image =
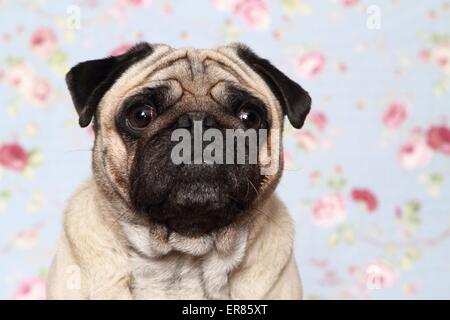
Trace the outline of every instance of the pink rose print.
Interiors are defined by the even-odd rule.
[[[241,17],[246,25],[251,28],[257,29],[261,29],[265,28],[269,25],[270,21],[270,17],[267,2],[266,0],[241,0],[235,4],[233,12],[238,16]]]
[[[243,0],[210,0],[211,4],[217,9],[223,11],[229,11],[233,10],[238,3],[242,1]]]
[[[351,195],[352,199],[356,202],[360,202],[364,204],[365,205],[368,212],[372,212],[376,210],[378,206],[378,201],[374,193],[371,191],[367,189],[363,188],[356,188],[352,190]]]
[[[428,62],[430,58],[430,51],[426,49],[425,50],[421,50],[419,53],[419,58],[424,62]]]
[[[430,147],[436,152],[440,152],[446,155],[450,155],[450,129],[445,126],[432,126],[427,133],[427,142]]]
[[[146,7],[150,6],[153,2],[153,0],[121,0],[121,3],[126,6],[126,5],[130,6],[139,7]]]
[[[38,241],[40,234],[41,225],[36,225],[32,227],[22,231],[17,234],[15,240],[15,244],[17,248],[26,249],[33,248],[36,244]]]
[[[12,170],[16,171],[20,171],[24,170],[28,163],[28,155],[25,151],[20,145],[13,143],[9,144],[5,144],[0,146],[0,165]]]
[[[301,56],[296,63],[296,68],[299,75],[304,78],[313,78],[320,74],[324,67],[325,61],[325,57],[322,53],[318,52],[311,52]]]
[[[29,45],[32,51],[38,55],[43,57],[47,57],[51,55],[57,46],[57,37],[55,33],[52,29],[48,28],[39,28],[33,32],[29,41]]]
[[[93,127],[94,126],[89,126],[87,129],[87,134],[90,139],[94,140],[95,138],[95,131]]]
[[[28,100],[35,103],[42,104],[47,102],[50,96],[51,90],[50,82],[46,79],[36,77],[33,69],[29,65],[22,63],[12,65],[6,73],[6,80],[9,85],[16,90],[21,94]]]
[[[414,295],[417,294],[418,290],[417,286],[415,284],[411,283],[408,283],[403,286],[403,290],[406,294],[410,295]]]
[[[389,129],[395,129],[399,127],[405,120],[407,116],[407,108],[405,104],[398,102],[393,102],[388,106],[383,115],[382,121],[385,127]]]
[[[132,45],[127,43],[125,44],[123,44],[117,47],[111,51],[110,55],[115,56],[120,55],[124,53],[132,47]]]
[[[285,168],[289,168],[293,167],[294,161],[293,157],[291,152],[285,149],[283,151],[283,156],[285,167]]]
[[[45,289],[46,285],[44,279],[37,277],[32,278],[24,281],[20,283],[13,294],[12,299],[17,300],[46,300]]]
[[[51,91],[50,83],[45,79],[35,79],[34,86],[31,92],[30,93],[30,97],[31,101],[42,104],[47,102],[49,98]]]
[[[211,4],[217,9],[223,11],[231,11],[237,16],[241,18],[247,26],[253,29],[264,29],[269,25],[270,21],[270,16],[267,1],[265,0],[210,0]]]
[[[425,139],[417,139],[417,140],[406,143],[401,146],[399,152],[399,156],[400,162],[404,168],[410,170],[425,167],[430,161],[432,157],[433,153],[431,148],[426,143]]]
[[[304,130],[306,131],[299,131],[296,135],[296,139],[299,146],[303,149],[307,151],[313,151],[317,149],[319,145],[319,141],[314,135],[314,134],[309,131]]]
[[[128,18],[127,15],[129,8],[143,8],[150,7],[154,1],[150,0],[119,0],[119,1],[115,3],[115,5],[109,7],[107,11],[111,15],[117,19],[117,21],[121,22],[122,23],[126,22]]]
[[[173,11],[173,8],[171,4],[167,3],[163,5],[161,9],[162,14],[167,17],[171,15],[172,15]]]
[[[367,266],[365,271],[366,277],[366,285],[368,289],[373,289],[390,288],[394,287],[397,281],[398,277],[398,273],[395,269],[388,265],[384,263],[375,262]]]
[[[446,43],[442,43],[434,47],[430,52],[430,59],[433,64],[441,71],[445,73],[450,74],[450,44]]]
[[[353,6],[357,4],[358,2],[358,0],[342,0],[340,1],[342,5],[347,6]]]
[[[313,206],[313,214],[312,219],[314,223],[322,227],[326,227],[334,225],[344,220],[347,216],[347,212],[343,196],[339,194],[328,194],[323,197],[315,202]]]
[[[312,112],[308,117],[308,121],[312,123],[319,131],[324,131],[325,127],[327,123],[327,118],[325,114],[321,112]]]
[[[29,92],[33,86],[34,72],[32,68],[26,64],[21,63],[13,65],[7,72],[6,75],[6,79],[9,84],[15,89],[23,93]]]

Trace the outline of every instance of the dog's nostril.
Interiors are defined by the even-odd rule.
[[[212,127],[217,127],[217,123],[214,117],[213,117],[209,115],[207,115],[203,121],[204,121],[204,126],[209,128]]]
[[[188,115],[184,115],[180,117],[179,117],[177,121],[177,127],[180,128],[190,128],[192,125],[192,120],[190,119]]]
[[[212,127],[216,127],[217,123],[214,117],[211,115],[205,112],[190,112],[179,117],[177,121],[177,127],[180,128],[189,128],[193,126],[194,121],[201,121],[203,125],[203,127],[207,128]]]

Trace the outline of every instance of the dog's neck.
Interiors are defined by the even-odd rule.
[[[120,202],[107,197],[97,187],[97,211],[106,224],[115,229],[114,233],[122,244],[128,258],[128,273],[130,277],[130,286],[133,297],[143,299],[204,299],[208,298],[219,299],[228,299],[243,296],[239,284],[243,281],[240,275],[244,273],[261,259],[260,254],[265,255],[270,251],[282,262],[275,268],[281,268],[290,256],[293,231],[291,221],[275,194],[269,195],[264,203],[247,214],[248,219],[207,235],[199,237],[188,237],[173,233],[167,233],[165,229],[159,225],[151,225],[131,219],[119,219],[131,212],[123,212],[124,208],[120,208]],[[274,280],[272,276],[277,273],[273,271],[265,274],[262,270],[260,276],[270,277],[263,282],[266,285],[251,287],[255,297],[263,297],[269,290]],[[279,239],[282,232],[285,242],[264,241],[264,239]]]
[[[168,232],[165,227],[129,217],[133,216],[131,212],[125,212],[126,208],[119,199],[106,196],[104,192],[98,189],[100,196],[110,200],[101,202],[101,206],[108,206],[100,211],[117,213],[115,222],[119,229],[128,252],[132,295],[139,299],[182,299],[188,297],[194,299],[231,299],[229,282],[231,274],[238,269],[240,265],[245,259],[248,247],[256,236],[263,224],[264,215],[257,213],[265,211],[263,202],[260,208],[254,209],[246,214],[248,218],[217,231],[197,237],[184,236],[174,232]]]
[[[123,223],[123,230],[130,244],[130,263],[133,278],[132,285],[132,293],[137,298],[169,298],[176,299],[186,297],[221,299],[230,298],[228,279],[229,273],[236,269],[245,256],[248,241],[249,231],[246,227],[238,228],[230,227],[215,233],[195,238],[186,237],[175,233],[162,237],[160,228],[156,226],[150,230],[146,227]]]
[[[206,255],[212,251],[216,251],[222,255],[227,255],[238,250],[239,246],[244,243],[245,244],[248,233],[248,226],[230,226],[214,232],[200,236],[192,237],[181,235],[175,232],[169,232],[162,226],[155,224],[150,224],[147,226],[139,225],[128,222],[122,221],[121,224],[125,235],[131,248],[140,255],[149,259],[156,259],[164,256],[170,253],[176,252],[182,254],[198,257]]]
[[[244,259],[248,248],[263,224],[264,216],[256,213],[265,211],[262,203],[261,208],[253,209],[258,211],[248,213],[247,217],[253,217],[211,233],[195,237],[184,236],[174,232],[168,232],[166,228],[158,224],[153,224],[148,221],[144,223],[138,219],[118,219],[121,234],[128,251],[130,272],[132,277],[131,282],[132,294],[135,298],[144,299],[182,299],[188,297],[194,299],[230,299],[229,275],[236,270]],[[104,211],[110,212],[114,211],[123,213],[124,208],[119,200],[113,202],[110,197],[108,201],[102,202],[102,206],[109,206]]]

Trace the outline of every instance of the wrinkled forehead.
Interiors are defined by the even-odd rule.
[[[102,122],[112,120],[117,110],[126,98],[139,92],[146,87],[153,87],[164,86],[169,88],[169,92],[172,99],[177,99],[186,94],[198,97],[210,96],[215,99],[220,100],[226,93],[226,89],[231,84],[247,91],[259,98],[265,103],[275,119],[282,116],[277,101],[263,80],[255,74],[253,70],[239,59],[232,47],[225,47],[213,50],[185,48],[175,49],[162,45],[156,47],[153,54],[132,66],[124,72],[105,95],[100,103],[99,110]]]

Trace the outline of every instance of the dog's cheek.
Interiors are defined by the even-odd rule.
[[[249,209],[257,195],[261,180],[259,170],[257,165],[247,164],[243,165],[235,165],[231,167],[226,167],[227,169],[223,173],[224,181],[224,185],[227,185],[229,193],[234,201],[232,201],[232,207],[239,211],[245,211]]]
[[[157,136],[144,144],[143,146],[137,148],[130,174],[129,185],[130,195],[134,206],[139,211],[148,212],[151,207],[159,204],[164,201],[175,183],[176,169],[170,159],[171,142],[165,137]]]

